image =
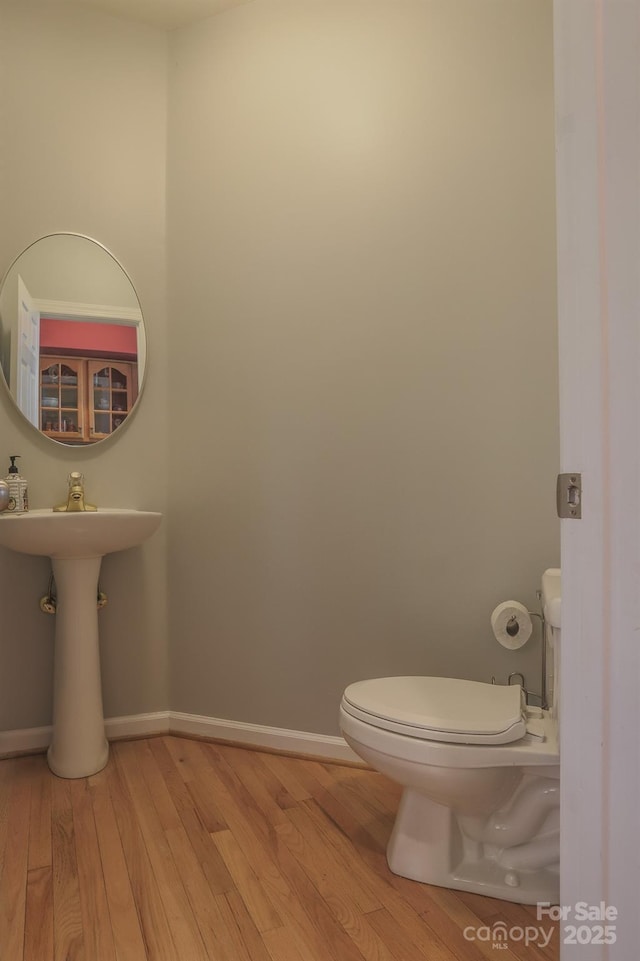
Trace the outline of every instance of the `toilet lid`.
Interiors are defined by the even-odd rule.
[[[451,678],[429,677],[387,677],[357,682],[347,687],[343,699],[343,707],[347,712],[374,726],[424,739],[466,743],[508,743],[524,736],[526,730],[525,703],[522,690],[519,685],[508,686]]]

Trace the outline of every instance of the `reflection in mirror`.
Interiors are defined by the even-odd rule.
[[[146,361],[146,342],[142,314],[136,291],[123,267],[106,248],[94,240],[77,234],[61,233],[40,238],[19,255],[8,270],[0,288],[0,361],[4,378],[14,402],[30,424],[54,441],[73,446],[91,445],[112,435],[133,411],[142,385]]]

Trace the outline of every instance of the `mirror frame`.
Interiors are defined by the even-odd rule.
[[[144,345],[144,369],[142,378],[139,378],[136,397],[123,422],[106,435],[87,443],[67,443],[57,437],[48,436],[47,432],[36,426],[22,410],[5,374],[5,364],[0,362],[0,379],[8,397],[26,425],[47,442],[77,451],[92,450],[104,443],[109,441],[126,426],[138,408],[148,373],[149,354],[146,324],[141,302],[137,289],[129,273],[121,262],[106,245],[88,235],[72,231],[52,231],[35,239],[20,251],[11,262],[0,280],[0,297],[7,281],[22,257],[35,246],[43,241],[59,237],[71,237],[91,243],[109,257],[113,264],[117,266],[130,286],[138,306],[140,317],[140,328]],[[0,316],[0,339],[3,335],[2,319]],[[1,360],[5,360],[4,356],[0,354]],[[108,323],[107,317],[104,323]]]

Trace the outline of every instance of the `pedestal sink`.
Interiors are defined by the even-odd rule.
[[[24,553],[51,557],[57,592],[57,606],[55,636],[53,736],[48,752],[49,766],[54,773],[65,778],[86,777],[102,769],[108,760],[108,743],[105,739],[100,670],[97,599],[98,580],[102,557],[106,554],[137,546],[155,532],[163,518],[160,513],[134,510],[105,508],[94,512],[69,512],[55,513],[49,509],[35,510],[19,515],[0,514],[0,546]]]

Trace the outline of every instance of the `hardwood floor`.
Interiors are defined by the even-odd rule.
[[[251,751],[236,747],[167,736],[112,744],[108,768],[91,778],[69,781],[51,775],[42,756],[0,761],[0,961],[346,961],[521,961],[553,961],[558,957],[557,932],[547,948],[510,938],[496,951],[490,940],[467,940],[462,932],[502,921],[510,931],[539,926],[533,908],[411,882],[390,873],[383,854],[399,798],[398,788],[378,773],[356,768]]]

